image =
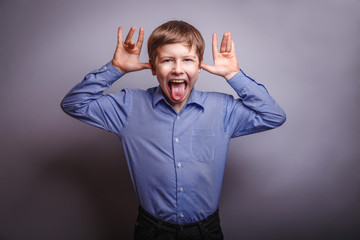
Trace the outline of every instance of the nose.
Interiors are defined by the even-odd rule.
[[[181,61],[176,61],[174,64],[172,73],[173,72],[175,74],[180,75],[178,74],[183,74],[184,71],[183,66]]]

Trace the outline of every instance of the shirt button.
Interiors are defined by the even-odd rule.
[[[177,116],[177,119],[180,119],[180,116]]]
[[[181,191],[179,192],[183,192],[184,190],[184,188],[182,186],[179,190]]]
[[[103,68],[106,70],[109,68],[106,66]]]
[[[181,212],[179,216],[182,218],[184,217],[184,214]]]
[[[177,165],[179,168],[182,167],[182,164],[179,162]]]
[[[175,138],[175,142],[179,142],[179,138]]]

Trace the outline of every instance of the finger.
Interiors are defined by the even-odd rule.
[[[129,44],[136,29],[134,26],[132,27],[131,27],[127,36],[124,43],[127,44]]]
[[[119,27],[118,30],[118,37],[117,35],[118,39],[117,45],[118,43],[118,45],[122,43],[123,39],[122,38],[122,27]]]
[[[226,33],[224,33],[221,44],[220,49],[220,53],[225,52],[226,50],[227,42],[228,34]]]
[[[134,41],[130,41],[128,45],[129,48],[131,49],[135,48],[135,42]]]
[[[201,64],[201,68],[205,70],[206,71],[210,72],[211,73],[215,73],[215,67],[210,65],[204,64],[205,63]]]
[[[231,52],[232,43],[232,39],[231,34],[229,31],[227,40],[226,45],[226,52]]]
[[[144,39],[144,29],[142,28],[140,28],[139,33],[138,39],[136,47],[140,49],[142,48],[142,46]]]
[[[212,49],[213,59],[215,59],[215,57],[218,52],[218,48],[217,35],[216,33],[213,33],[212,42]]]

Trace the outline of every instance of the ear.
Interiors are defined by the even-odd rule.
[[[199,62],[199,68],[198,72],[200,73],[201,69],[201,65],[203,62],[203,56]]]
[[[154,64],[151,59],[150,57],[149,59],[149,63],[151,66],[152,75],[155,76],[156,74]]]

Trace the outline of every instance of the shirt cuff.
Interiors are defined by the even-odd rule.
[[[245,74],[241,69],[240,72],[239,72],[230,79],[229,78],[228,82],[232,88],[236,91],[241,98],[243,98],[251,92],[253,92],[262,89],[266,92],[268,93],[264,85],[258,83],[253,79]]]
[[[248,88],[249,86],[250,85],[255,83],[255,81],[249,77],[241,70],[236,74],[233,77],[227,81],[234,90],[236,91]]]
[[[90,74],[96,74],[94,75],[101,74],[102,78],[103,79],[104,79],[109,86],[115,82],[117,80],[124,75],[124,74],[119,71],[118,69],[113,66],[111,61],[106,64],[102,66],[102,67],[91,72]]]
[[[123,76],[124,74],[120,71],[114,66],[112,65],[112,61],[108,62],[105,66],[107,66],[108,70],[110,71],[119,78]]]

